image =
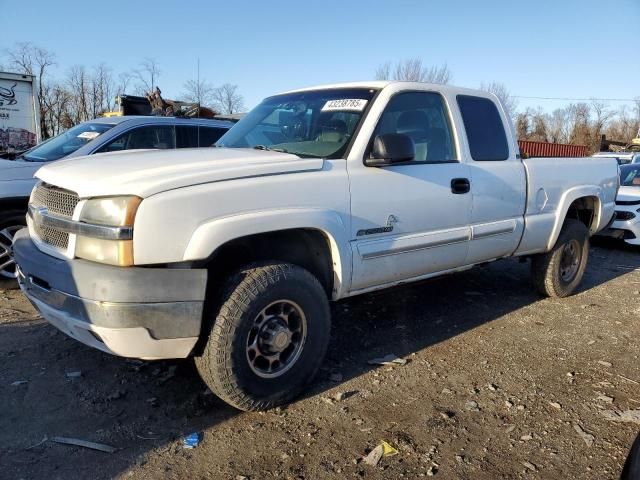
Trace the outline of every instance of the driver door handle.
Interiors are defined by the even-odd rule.
[[[465,178],[455,178],[451,180],[451,190],[453,194],[467,194],[470,190],[470,183],[469,179]]]

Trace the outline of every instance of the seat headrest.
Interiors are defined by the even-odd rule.
[[[419,130],[424,131],[428,130],[429,126],[429,121],[424,111],[414,110],[412,111],[404,111],[398,118],[396,128],[397,133],[405,133]]]
[[[347,133],[347,124],[342,120],[336,120],[329,120],[322,123],[320,127],[321,131],[318,137],[318,140],[326,142],[339,142],[343,141],[344,137]]]

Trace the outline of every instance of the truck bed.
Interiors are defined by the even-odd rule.
[[[617,162],[613,159],[588,157],[568,158],[552,158],[532,158],[523,160],[527,177],[527,199],[525,213],[525,232],[515,255],[525,255],[547,251],[553,246],[559,234],[566,213],[574,199],[585,196],[593,197],[596,204],[596,218],[591,229],[591,235],[606,227],[613,215],[619,178],[617,174]],[[595,183],[595,179],[600,179]]]

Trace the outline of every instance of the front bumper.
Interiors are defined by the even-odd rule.
[[[19,273],[18,278],[21,289],[46,320],[71,337],[83,343],[106,352],[121,356],[148,359],[186,358],[199,338],[206,290],[207,273],[205,269],[192,269],[116,267],[78,259],[64,260],[52,257],[38,250],[30,238],[27,229],[22,229],[14,237],[14,252]]]
[[[637,216],[629,220],[614,220],[611,224],[609,228],[601,232],[601,235],[612,237],[619,239],[624,239],[625,242],[632,245],[640,245],[640,217]]]

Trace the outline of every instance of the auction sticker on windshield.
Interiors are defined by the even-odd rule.
[[[327,101],[321,110],[324,112],[329,111],[363,111],[368,102],[367,100],[363,99],[338,99]]]
[[[76,137],[81,138],[91,140],[99,136],[100,134],[100,132],[88,131],[86,131],[81,133]]]

